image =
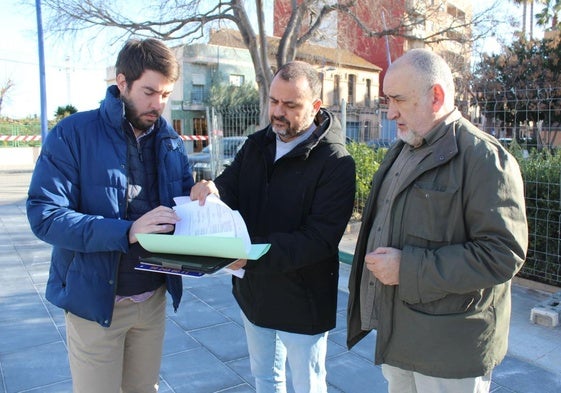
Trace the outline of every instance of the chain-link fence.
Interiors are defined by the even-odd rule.
[[[40,124],[36,123],[30,124],[17,124],[19,123],[12,124],[0,122],[0,147],[9,147],[32,146],[40,146],[41,142],[40,136],[41,132]]]
[[[521,89],[485,90],[472,94],[469,101],[460,103],[460,107],[465,116],[469,118],[483,130],[505,141],[515,139],[523,143],[527,143],[540,148],[545,147],[552,148],[561,144],[561,87],[548,87],[536,89]]]
[[[212,129],[212,124],[219,124],[221,134],[225,137],[242,136],[246,136],[256,131],[258,127],[260,114],[260,110],[258,105],[243,105],[245,106],[229,107],[213,107],[210,122]]]
[[[561,143],[561,87],[546,87],[535,89],[517,89],[511,88],[482,90],[472,94],[469,101],[460,103],[463,114],[483,130],[495,136],[516,154],[524,177],[526,202],[529,228],[529,247],[526,262],[520,275],[538,281],[559,286],[561,285],[561,191],[561,158],[558,147]]]

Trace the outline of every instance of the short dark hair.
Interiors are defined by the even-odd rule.
[[[179,77],[179,64],[173,52],[160,40],[150,38],[145,40],[133,39],[129,40],[119,52],[115,66],[116,70],[116,75],[123,74],[128,85],[139,79],[146,70],[150,70],[158,72],[162,74],[171,82],[176,82]]]
[[[274,77],[278,76],[285,81],[292,81],[304,77],[307,81],[310,87],[314,99],[320,97],[322,86],[319,74],[310,64],[302,61],[294,61],[283,64],[274,75]]]

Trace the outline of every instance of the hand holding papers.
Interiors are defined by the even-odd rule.
[[[199,205],[198,201],[190,201],[189,197],[175,198],[177,204],[174,208],[181,219],[176,225],[174,235],[150,234],[138,234],[137,237],[141,245],[147,250],[154,253],[189,255],[254,260],[259,258],[269,250],[271,244],[251,244],[249,235],[244,221],[239,213],[231,209],[214,195],[210,195],[203,206]]]
[[[215,195],[211,194],[207,197],[204,205],[200,206],[198,201],[185,201],[183,197],[175,198],[176,205],[174,209],[176,213],[181,219],[176,225],[174,235],[200,236],[210,236],[232,238],[238,238],[242,241],[247,252],[250,252],[251,246],[250,238],[244,221],[239,212],[232,210]]]

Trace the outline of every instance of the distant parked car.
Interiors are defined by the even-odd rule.
[[[512,142],[513,138],[503,137],[502,138],[498,138],[498,140],[504,147],[508,148]]]
[[[370,148],[374,149],[383,148],[389,148],[393,143],[394,142],[387,139],[375,139],[367,142],[367,144]]]
[[[200,152],[188,154],[188,159],[196,181],[205,180],[212,180],[214,177],[211,170],[211,160],[212,144],[209,144]],[[217,174],[221,173],[224,169],[227,166],[232,162],[235,156],[247,139],[247,136],[234,136],[232,137],[226,137],[222,138],[222,149],[223,157],[222,162],[217,170]]]

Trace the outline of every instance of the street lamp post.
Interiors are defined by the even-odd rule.
[[[48,130],[48,125],[46,95],[46,88],[45,65],[44,57],[43,34],[42,24],[41,7],[41,0],[36,0],[37,29],[38,43],[39,68],[40,90],[41,114],[41,140],[43,144]]]

